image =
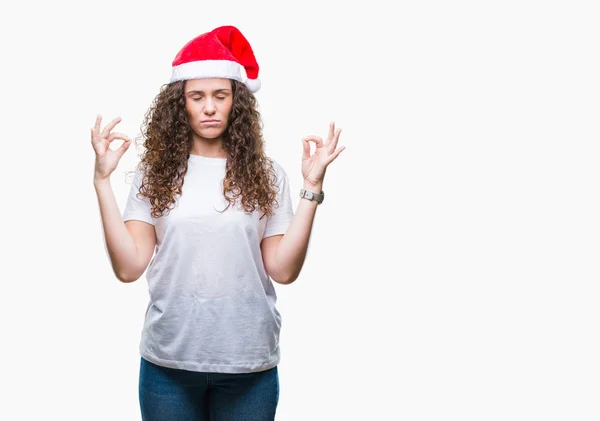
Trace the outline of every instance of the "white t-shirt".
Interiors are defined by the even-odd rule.
[[[150,217],[151,206],[147,198],[138,199],[134,196],[139,190],[141,175],[138,165],[123,215],[123,221],[140,220],[154,225],[157,237],[156,250],[146,272],[150,298],[146,312],[139,350],[142,357],[156,364],[172,368],[206,372],[239,373],[262,371],[276,366],[280,359],[279,339],[281,317],[275,306],[276,294],[273,284],[264,267],[260,246],[262,238],[285,233],[294,215],[287,175],[281,166],[273,161],[279,188],[273,216],[260,218],[261,214],[259,210],[249,214],[232,205],[224,213],[218,213],[228,205],[222,193],[226,158],[209,158],[197,155],[190,155],[181,195],[177,196],[175,207],[157,219]]]

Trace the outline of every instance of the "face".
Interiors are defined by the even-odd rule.
[[[233,102],[232,84],[230,79],[220,78],[208,78],[204,79],[193,79],[186,81],[185,88],[186,109],[189,121],[195,137],[201,140],[215,139],[219,139],[227,127],[229,117]]]

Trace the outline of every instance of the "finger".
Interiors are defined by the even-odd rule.
[[[97,133],[99,133],[100,128],[101,124],[102,116],[99,114],[98,113],[95,123],[94,128],[93,130]]]
[[[332,140],[334,136],[335,124],[334,122],[330,122],[329,124],[329,128],[328,139],[330,141]]]
[[[97,129],[93,128],[89,130],[91,130],[91,143],[94,144],[101,142],[103,139],[100,135],[96,130]]]
[[[310,144],[304,139],[302,139],[303,149],[303,153],[302,158],[303,160],[306,159],[310,158]]]
[[[328,146],[328,150],[330,154],[334,152],[337,146],[340,134],[342,130],[343,129],[339,128],[335,131],[335,135],[334,135],[332,140]]]
[[[112,132],[107,138],[108,141],[111,142],[116,139],[120,139],[125,141],[126,142],[131,142],[131,139],[126,135],[122,133],[116,132]]]
[[[341,146],[341,147],[337,149],[334,153],[330,155],[327,165],[328,165],[334,160],[338,157],[345,148],[345,146]]]
[[[115,126],[121,121],[121,117],[117,117],[110,123],[106,127],[102,132],[102,137],[106,137]]]
[[[304,138],[307,141],[313,141],[316,145],[317,147],[321,147],[324,145],[323,142],[321,138],[317,136],[308,136]]]

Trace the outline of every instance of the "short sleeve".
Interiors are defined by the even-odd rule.
[[[155,225],[155,221],[151,214],[151,205],[148,198],[144,197],[137,197],[141,184],[142,176],[138,166],[135,171],[135,174],[129,194],[122,217],[124,223],[129,220],[137,220],[149,223],[150,224]]]
[[[274,206],[272,215],[267,217],[267,220],[263,237],[264,238],[285,233],[290,225],[294,216],[289,180],[288,176],[281,166],[276,163],[273,164],[277,174],[277,180],[276,184],[279,188],[277,194],[277,202]]]

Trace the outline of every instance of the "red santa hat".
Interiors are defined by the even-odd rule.
[[[258,75],[259,67],[250,44],[241,32],[235,26],[221,26],[209,32],[200,35],[188,42],[177,54],[172,63],[172,74],[170,82],[199,78],[209,78],[213,77],[233,79],[245,83],[251,92],[257,92],[261,85]]]

